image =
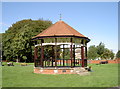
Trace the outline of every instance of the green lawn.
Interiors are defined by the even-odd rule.
[[[118,65],[116,64],[107,64],[97,65],[93,64],[91,65],[92,67],[93,72],[91,72],[91,74],[86,76],[82,76],[75,74],[63,74],[57,75],[39,74],[34,74],[33,71],[33,66],[32,64],[28,66],[19,66],[19,64],[18,64],[14,66],[3,66],[2,69],[2,86],[5,87],[111,87],[118,86]]]

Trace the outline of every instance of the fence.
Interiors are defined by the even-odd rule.
[[[120,58],[113,60],[88,60],[88,63],[91,64],[99,64],[101,62],[108,61],[109,64],[120,63]]]

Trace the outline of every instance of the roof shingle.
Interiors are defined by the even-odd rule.
[[[82,34],[80,33],[70,26],[63,21],[59,21],[57,22],[42,32],[34,37],[33,38],[39,37],[50,36],[76,36],[88,38],[86,37]]]

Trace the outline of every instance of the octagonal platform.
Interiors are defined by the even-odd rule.
[[[81,67],[73,67],[75,68],[67,67],[56,67],[58,68],[54,67],[44,67],[46,68],[39,67],[35,67],[34,69],[34,73],[43,74],[84,74],[82,73],[86,74],[90,74],[89,73],[85,68]]]

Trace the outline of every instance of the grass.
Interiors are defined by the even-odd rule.
[[[92,66],[93,73],[92,71],[91,74],[86,76],[82,76],[75,74],[63,74],[55,75],[41,74],[37,74],[33,73],[33,67],[34,69],[33,64],[31,64],[32,66],[16,66],[20,64],[15,64],[15,66],[2,66],[2,86],[5,87],[111,87],[118,86],[118,65],[116,64],[110,64],[94,65],[96,64],[89,65]]]
[[[12,63],[16,66],[18,65],[22,65],[20,64],[25,62],[18,63],[14,62]],[[7,66],[7,63],[9,62],[2,62],[2,65]],[[33,65],[33,63],[26,63],[29,65]]]

